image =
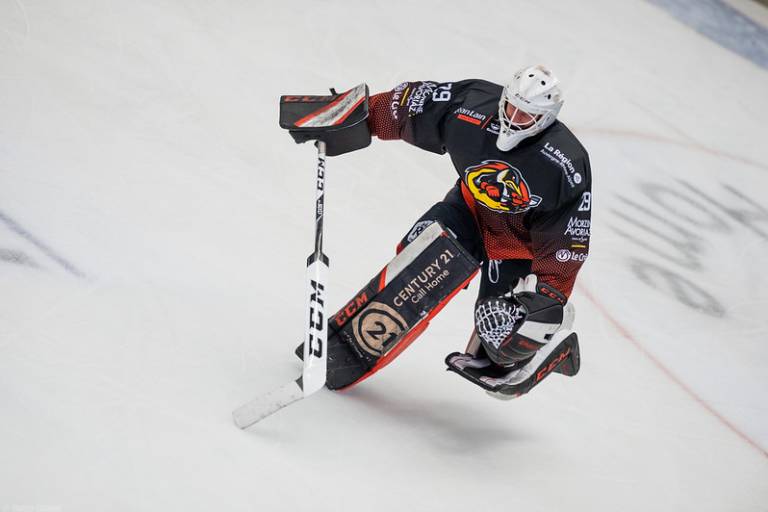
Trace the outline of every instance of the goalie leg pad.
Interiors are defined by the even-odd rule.
[[[427,328],[431,319],[476,275],[480,265],[438,221],[427,227],[342,308],[329,320],[328,339],[328,371],[326,386],[330,389],[343,389],[364,380],[391,362]],[[297,356],[301,354],[301,345],[296,351]]]
[[[447,355],[446,362],[449,370],[483,388],[493,397],[503,399],[511,399],[527,393],[553,371],[568,376],[577,375],[580,365],[580,357],[577,333],[566,331],[562,331],[555,335],[551,341],[537,352],[531,359],[515,364],[512,368],[498,366],[485,357],[476,357],[470,354],[464,354],[457,352]]]
[[[370,376],[393,360],[425,330],[429,322],[477,273],[479,264],[438,221],[427,227],[410,243],[350,301],[329,320],[327,387],[331,389],[345,388]]]

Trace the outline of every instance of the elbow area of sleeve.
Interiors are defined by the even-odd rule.
[[[368,124],[372,134],[382,140],[391,140],[400,139],[400,132],[398,120],[394,116],[394,112],[391,108],[391,104],[393,95],[391,91],[374,95],[369,98],[369,113]]]

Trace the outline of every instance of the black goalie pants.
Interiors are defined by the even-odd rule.
[[[480,287],[477,300],[492,297],[498,297],[510,291],[516,285],[519,278],[523,278],[531,272],[531,260],[524,259],[504,260],[489,260],[486,255],[480,231],[472,214],[463,199],[458,183],[447,194],[443,200],[437,203],[424,213],[401,241],[398,247],[398,251],[415,239],[427,226],[436,221],[440,222],[454,234],[461,245],[482,263]]]

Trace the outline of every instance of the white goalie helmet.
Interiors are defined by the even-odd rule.
[[[555,120],[563,103],[561,90],[558,86],[559,81],[552,71],[541,65],[537,65],[524,68],[516,72],[510,82],[504,87],[499,104],[499,113],[500,129],[496,144],[501,151],[508,151],[514,148],[524,139],[539,133],[552,124]]]

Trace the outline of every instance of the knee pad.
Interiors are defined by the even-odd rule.
[[[455,194],[453,189],[444,200],[435,204],[416,221],[397,246],[397,254],[408,245],[416,240],[422,232],[436,221],[457,240],[459,244],[471,254],[473,258],[480,259],[484,250],[482,239],[475,220],[460,195]]]

